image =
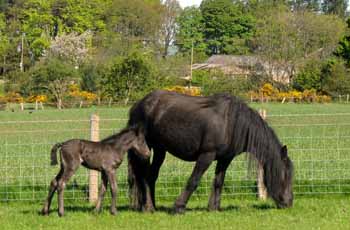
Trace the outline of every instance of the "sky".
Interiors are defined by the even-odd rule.
[[[199,6],[202,0],[178,0],[180,3],[181,7],[185,8],[183,7],[185,7],[194,5]]]

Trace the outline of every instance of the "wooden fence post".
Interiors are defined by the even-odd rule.
[[[98,198],[98,171],[92,170],[90,170],[89,173],[89,201],[91,204],[95,204]],[[98,115],[92,113],[90,121],[91,135],[91,140],[94,141],[99,141],[99,121],[100,119]]]
[[[258,162],[257,180],[258,190],[258,195],[259,199],[264,200],[268,199],[267,198],[267,190],[264,184],[264,172],[263,165]],[[259,112],[260,116],[265,120],[266,118],[266,110],[264,109],[260,109]]]

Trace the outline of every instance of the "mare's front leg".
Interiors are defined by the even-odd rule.
[[[193,192],[197,187],[201,178],[204,173],[208,168],[214,159],[216,154],[213,152],[210,152],[206,153],[200,154],[196,162],[196,164],[192,173],[188,181],[184,191],[182,193],[177,199],[174,205],[175,213],[183,213],[185,210],[186,205],[189,199]]]
[[[152,202],[154,208],[156,207],[155,198],[155,189],[156,181],[158,177],[160,168],[165,158],[165,152],[164,150],[154,149],[153,159],[152,161],[149,179],[149,184]]]
[[[220,202],[222,189],[224,182],[226,171],[233,158],[234,157],[231,157],[227,159],[221,159],[217,161],[217,163],[215,171],[215,177],[213,181],[212,190],[209,200],[208,207],[209,210],[219,210],[220,208]]]
[[[107,189],[108,183],[108,177],[105,171],[102,170],[101,173],[101,177],[102,181],[101,185],[100,192],[96,206],[95,210],[96,212],[100,212],[101,210],[102,202],[104,198],[105,193]]]
[[[115,170],[110,170],[106,172],[108,177],[108,179],[111,189],[111,198],[112,196],[110,211],[111,214],[114,215],[117,213],[116,204],[116,197],[117,187],[115,177]]]

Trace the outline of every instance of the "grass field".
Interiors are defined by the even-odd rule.
[[[87,193],[87,170],[81,168],[68,186],[65,197],[68,202],[67,217],[65,221],[58,220],[54,214],[48,218],[40,217],[37,213],[46,194],[47,186],[59,168],[49,166],[49,150],[54,143],[71,138],[90,138],[89,117],[93,112],[100,115],[100,137],[104,137],[120,129],[125,125],[128,107],[71,109],[63,110],[47,109],[43,111],[4,111],[0,112],[0,226],[8,227],[10,223],[18,223],[17,227],[34,228],[57,227],[68,226],[74,229],[82,226],[87,228],[108,226],[125,227],[129,226],[159,228],[170,226],[176,229],[182,225],[195,228],[203,226],[207,228],[216,227],[252,229],[264,226],[271,230],[285,225],[290,229],[326,229],[332,225],[343,230],[346,223],[343,219],[349,220],[350,168],[350,105],[346,104],[251,104],[255,109],[263,108],[267,110],[269,123],[275,130],[282,142],[288,146],[290,155],[295,165],[294,191],[296,195],[295,207],[289,210],[276,210],[272,204],[257,202],[254,197],[256,191],[255,176],[251,173],[247,173],[247,166],[245,154],[235,159],[228,171],[223,192],[225,212],[207,214],[205,210],[214,172],[215,164],[213,164],[204,176],[198,189],[191,199],[190,205],[193,209],[182,217],[170,216],[164,210],[151,215],[144,215],[128,211],[124,208],[128,205],[126,182],[126,161],[118,172],[118,206],[124,207],[118,217],[110,217],[106,210],[100,218],[92,215],[86,201]],[[175,197],[179,194],[192,170],[193,163],[182,162],[168,154],[160,173],[160,177],[157,186],[157,196],[163,206],[171,207]]]
[[[350,207],[349,197],[341,196],[326,197],[300,198],[295,199],[293,208],[285,210],[276,209],[273,204],[258,201],[250,199],[223,199],[222,212],[206,212],[206,203],[201,200],[192,199],[189,204],[189,208],[184,215],[173,215],[169,214],[169,208],[173,204],[170,202],[161,202],[160,209],[153,214],[141,213],[130,211],[125,207],[119,207],[118,216],[110,216],[107,206],[99,216],[92,213],[92,207],[85,203],[77,202],[68,203],[66,206],[66,216],[63,218],[58,218],[55,203],[53,211],[49,217],[43,217],[38,214],[40,207],[39,203],[21,203],[17,202],[0,205],[0,223],[1,229],[110,229],[114,228],[123,229],[288,229],[292,230],[329,229],[349,229]]]

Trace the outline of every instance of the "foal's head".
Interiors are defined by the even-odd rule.
[[[145,138],[143,132],[137,129],[132,128],[128,128],[123,130],[118,134],[116,136],[115,142],[115,146],[119,149],[124,153],[130,149],[134,150],[136,154],[140,157],[145,159],[150,157],[151,153],[146,143]]]

